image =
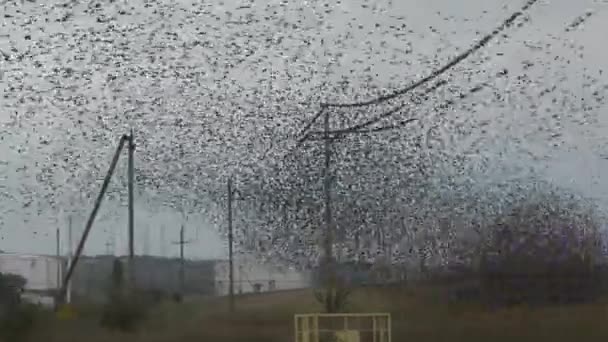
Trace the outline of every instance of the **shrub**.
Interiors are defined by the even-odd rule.
[[[336,268],[334,263],[329,265],[325,264],[320,270],[319,276],[322,281],[322,288],[315,290],[314,294],[316,299],[324,308],[327,313],[336,313],[344,311],[348,303],[348,299],[352,291],[348,286],[344,278]]]
[[[7,341],[20,341],[25,340],[30,333],[34,328],[39,310],[37,306],[30,304],[20,304],[0,320],[0,340]]]
[[[110,300],[104,307],[101,319],[101,325],[106,328],[112,330],[116,330],[124,332],[132,332],[136,330],[140,324],[145,318],[145,313],[146,311],[144,305],[138,300],[136,296],[113,296]]]
[[[23,288],[25,287],[26,281],[24,278],[18,275],[10,274],[6,274],[0,273],[0,318],[6,313],[17,307],[20,302],[20,296]]]
[[[21,303],[21,291],[25,287],[26,281],[22,276],[11,274],[4,274],[0,273],[0,340],[17,341],[24,339],[33,328],[37,311],[36,307],[32,305]]]
[[[182,295],[181,294],[176,292],[177,293],[173,293],[172,298],[172,300],[176,303],[181,303],[183,299]]]
[[[147,297],[141,293],[133,291],[127,292],[124,283],[124,273],[122,264],[118,258],[114,262],[110,282],[110,286],[108,290],[108,302],[103,308],[101,320],[101,325],[106,328],[112,330],[117,330],[125,332],[132,332],[136,330],[140,323],[144,320],[146,311],[145,306]]]

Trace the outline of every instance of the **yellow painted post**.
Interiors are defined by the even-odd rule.
[[[315,327],[316,331],[315,336],[316,339],[315,342],[319,342],[319,317],[317,314],[315,317]]]
[[[325,333],[334,335],[343,340],[353,342],[360,341],[361,331],[369,332],[369,328],[361,325],[359,320],[372,321],[372,338],[370,342],[392,342],[392,328],[391,315],[388,313],[359,313],[323,314],[301,314],[295,315],[294,324],[294,330],[296,330],[295,342],[318,342],[323,338]],[[332,324],[331,327],[326,327],[321,335],[320,323],[333,320],[342,322],[342,326],[336,326]]]
[[[312,324],[312,341],[310,342],[319,342],[319,315],[315,315],[309,318]]]
[[[377,342],[377,325],[376,316],[374,316],[372,317],[373,329],[372,327],[373,335],[373,342]]]
[[[300,342],[300,340],[299,333],[300,335],[298,324],[298,315],[294,315],[294,334],[295,338],[294,341],[296,342]]]
[[[380,342],[386,342],[385,334],[384,334],[386,330],[385,329],[384,317],[382,317],[381,319],[380,317],[380,322],[382,322],[382,324],[380,324]]]
[[[305,316],[303,320],[301,320],[302,330],[302,342],[310,342],[309,339],[310,335],[309,322],[309,318]]]
[[[388,338],[388,342],[392,342],[392,330],[391,315],[389,314],[387,318],[387,322],[388,332],[387,331]]]

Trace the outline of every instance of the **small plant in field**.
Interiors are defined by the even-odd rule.
[[[335,286],[315,291],[315,297],[319,303],[323,305],[326,312],[329,313],[336,313],[341,312],[345,310],[348,303],[348,298],[351,292],[349,288],[339,286]]]
[[[315,297],[319,303],[321,303],[327,313],[336,313],[344,311],[348,303],[348,298],[351,294],[351,290],[334,270],[328,270],[326,269],[323,275],[324,277],[325,287],[315,291]]]

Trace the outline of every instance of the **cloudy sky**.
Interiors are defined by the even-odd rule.
[[[525,2],[518,0],[461,0],[236,1],[61,1],[29,2],[0,0],[0,250],[19,252],[54,253],[57,226],[67,242],[67,217],[72,216],[75,236],[81,232],[96,193],[120,135],[134,127],[138,136],[138,147],[137,253],[177,255],[176,241],[183,219],[170,190],[183,195],[190,186],[210,192],[205,201],[221,198],[226,174],[256,163],[256,155],[269,147],[268,132],[287,138],[307,121],[316,110],[310,99],[349,101],[371,87],[391,89],[413,82],[472,45],[475,40],[489,32]],[[544,0],[533,6],[521,28],[512,28],[461,66],[462,70],[477,70],[466,77],[452,74],[453,81],[466,88],[479,82],[490,82],[497,88],[516,93],[518,74],[533,80],[525,86],[540,90],[556,86],[560,95],[547,101],[530,97],[534,89],[519,97],[514,96],[508,115],[494,116],[503,109],[490,104],[462,120],[490,121],[485,140],[507,151],[509,156],[541,175],[608,204],[608,129],[608,107],[594,98],[607,92],[608,49],[601,43],[608,28],[608,3],[604,0]],[[122,158],[106,201],[84,252],[125,254],[126,250],[126,214],[124,185],[127,158]],[[188,256],[199,258],[223,257],[226,253],[222,235],[226,224],[193,209],[187,221]],[[348,75],[353,90],[339,96],[322,86],[323,82],[336,83]],[[505,81],[493,80],[495,74],[507,68],[511,76]],[[481,103],[487,101],[483,93],[467,101]],[[540,109],[537,116],[529,108],[534,101]],[[238,229],[256,229],[237,221]],[[250,107],[260,109],[253,116]]]

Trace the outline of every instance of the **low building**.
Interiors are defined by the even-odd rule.
[[[135,256],[135,285],[140,289],[167,295],[178,293],[187,296],[200,296],[227,295],[229,291],[229,264],[227,260],[185,260],[183,264],[183,285],[181,278],[182,263],[180,259],[148,256]],[[0,257],[0,272],[21,275],[27,282],[22,298],[35,303],[45,305],[53,305],[55,296],[62,285],[65,269],[65,259],[52,256],[16,254],[2,253]],[[311,286],[310,275],[285,266],[273,264],[261,264],[254,256],[237,256],[234,263],[234,288],[236,294],[275,291],[306,288]],[[115,256],[81,256],[72,276],[71,287],[71,298],[76,301],[80,300],[98,302],[106,300],[109,291],[114,260]],[[128,257],[118,257],[124,264],[124,272],[128,272]]]
[[[139,289],[163,293],[167,295],[178,293],[189,296],[201,296],[214,295],[214,260],[184,260],[184,283],[182,289],[181,278],[181,260],[176,258],[166,258],[151,256],[136,256],[134,260],[136,285]],[[113,264],[116,257],[106,255],[102,256],[83,256],[79,261],[74,272],[72,284],[72,293],[75,299],[85,299],[89,301],[102,301],[106,299],[110,285]],[[118,257],[124,265],[124,272],[128,272],[128,257]]]
[[[22,298],[37,304],[47,305],[52,306],[56,295],[61,286],[62,277],[65,267],[65,259],[54,256],[26,254],[10,253],[0,253],[0,273],[19,275],[24,278],[26,282],[23,292]]]
[[[278,264],[262,263],[253,255],[242,255],[235,257],[233,266],[234,286],[234,290],[235,294],[241,294],[267,292],[307,288],[311,286],[311,278],[309,273],[299,271],[294,268]],[[215,278],[215,294],[221,296],[228,295],[230,286],[229,269],[229,261],[225,260],[216,261],[214,270]]]

